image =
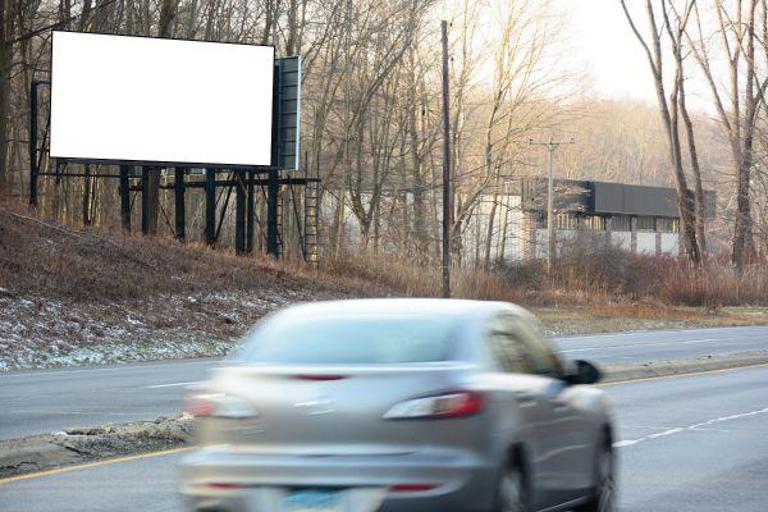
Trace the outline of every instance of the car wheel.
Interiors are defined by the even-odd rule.
[[[527,482],[524,474],[520,468],[518,463],[514,461],[510,461],[504,469],[498,481],[496,495],[496,504],[494,508],[494,512],[529,512],[528,501]]]
[[[589,502],[575,509],[575,512],[614,512],[616,509],[616,487],[615,464],[615,457],[611,447],[606,444],[600,450],[596,458],[595,465],[595,475],[596,487],[593,495]]]

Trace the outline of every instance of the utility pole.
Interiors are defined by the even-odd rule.
[[[556,251],[556,241],[554,217],[554,175],[553,164],[555,152],[559,146],[566,144],[574,144],[576,140],[572,138],[567,141],[554,141],[551,137],[548,142],[536,142],[532,139],[529,139],[529,144],[544,146],[548,149],[548,178],[547,201],[547,232],[548,238],[547,267],[548,273],[551,274]]]
[[[450,151],[449,80],[448,49],[448,24],[444,19],[441,23],[442,41],[442,90],[443,112],[443,182],[442,193],[443,197],[442,242],[442,262],[443,298],[450,298],[451,294],[450,281],[451,259],[450,237],[452,210],[450,171]]]

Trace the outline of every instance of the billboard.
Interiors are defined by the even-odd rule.
[[[274,55],[274,47],[54,31],[52,45],[50,154],[52,158],[137,163],[237,166],[267,166],[271,164]]]

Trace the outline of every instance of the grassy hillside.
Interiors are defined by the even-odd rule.
[[[0,371],[23,368],[223,355],[260,316],[291,303],[338,298],[387,295],[440,296],[440,268],[413,266],[413,262],[386,258],[347,257],[328,262],[320,273],[300,265],[273,261],[264,257],[240,258],[225,250],[211,250],[201,245],[183,245],[173,240],[71,228],[35,218],[32,211],[6,204],[0,206]],[[556,334],[715,325],[738,325],[768,322],[764,308],[720,308],[715,314],[702,308],[669,307],[657,302],[632,301],[614,295],[543,289],[519,279],[511,281],[500,273],[466,270],[454,274],[455,295],[467,298],[516,301],[531,308],[543,321],[550,333]]]
[[[185,246],[174,241],[75,229],[42,221],[19,209],[0,207],[0,369],[34,366],[50,366],[220,354],[257,319],[268,312],[290,303],[362,295],[354,283],[284,268],[266,259],[238,258],[225,251],[216,251],[198,246]]]

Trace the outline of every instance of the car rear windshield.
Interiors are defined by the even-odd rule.
[[[415,315],[402,316],[380,315],[373,316],[319,317],[300,318],[295,315],[284,317],[278,315],[254,331],[249,337],[241,355],[244,361],[285,364],[387,364],[437,362],[451,359],[453,346],[462,320],[455,316],[426,317]]]

